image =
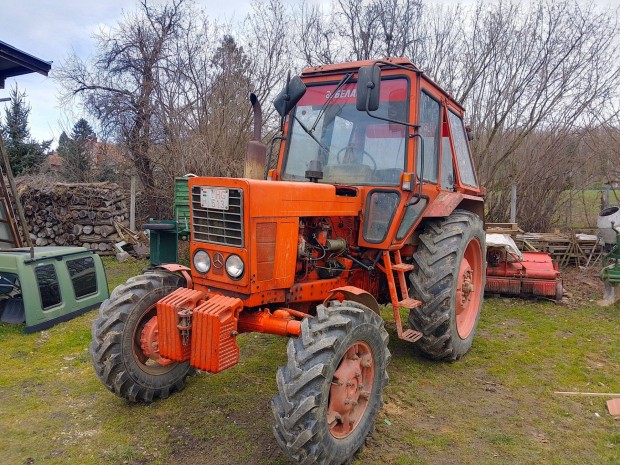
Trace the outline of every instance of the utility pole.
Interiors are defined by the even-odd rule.
[[[132,174],[131,176],[130,187],[130,230],[135,233],[136,230],[135,220],[136,206],[136,176]]]
[[[510,212],[510,222],[512,223],[516,223],[516,212],[517,192],[517,188],[516,184],[513,183],[511,186]]]
[[[610,194],[609,192],[611,188],[611,186],[605,186],[604,190],[603,191],[603,208],[609,208],[610,204]]]

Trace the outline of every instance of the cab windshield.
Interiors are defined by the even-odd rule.
[[[406,153],[406,126],[372,118],[365,112],[356,110],[356,84],[348,83],[338,89],[321,114],[321,109],[336,88],[337,84],[310,86],[290,117],[291,131],[282,176],[284,180],[306,181],[306,171],[310,162],[314,160],[321,162],[323,176],[318,182],[334,184],[361,185],[398,185],[405,167]],[[398,121],[408,121],[408,81],[402,78],[382,81],[379,109],[372,114]],[[311,132],[312,136],[297,122],[296,118]]]

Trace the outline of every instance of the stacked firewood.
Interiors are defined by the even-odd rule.
[[[128,225],[129,213],[124,193],[117,184],[107,182],[97,183],[39,183],[26,179],[18,184],[18,194],[23,206],[31,238],[37,246],[73,245],[86,247],[103,254],[111,254],[115,253],[114,244],[120,240],[118,233],[119,227]]]

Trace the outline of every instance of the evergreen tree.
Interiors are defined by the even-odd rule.
[[[91,156],[93,145],[96,140],[95,134],[92,128],[86,120],[82,118],[73,126],[70,137],[63,131],[59,139],[58,152],[59,156],[63,159],[63,174],[64,178],[71,181],[82,182],[88,181],[90,177],[91,165]]]
[[[10,164],[14,174],[19,175],[31,171],[42,163],[51,144],[52,140],[46,141],[38,142],[31,137],[28,125],[28,119],[31,107],[25,102],[26,92],[19,92],[17,85],[10,93],[11,102],[9,106],[5,111],[5,124],[0,123],[0,128],[5,144]]]

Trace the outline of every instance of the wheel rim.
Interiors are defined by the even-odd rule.
[[[143,354],[147,357],[161,366],[165,366],[174,363],[174,361],[162,356],[159,351],[159,345],[157,316],[153,316],[145,325],[141,333],[140,344]]]
[[[159,353],[158,331],[156,311],[156,307],[152,305],[144,314],[136,326],[133,336],[133,348],[132,346],[133,357],[143,371],[155,375],[160,375],[172,370],[177,363],[172,360],[162,357]]]
[[[458,334],[461,339],[466,339],[471,333],[475,324],[479,308],[482,295],[482,249],[478,240],[474,238],[468,243],[460,265],[457,284],[456,297],[456,325]]]
[[[374,379],[374,358],[371,348],[367,343],[359,341],[350,345],[341,360],[331,382],[330,394],[327,413],[327,422],[330,433],[336,438],[341,439],[348,436],[355,430],[364,414],[368,405],[372,391]]]

